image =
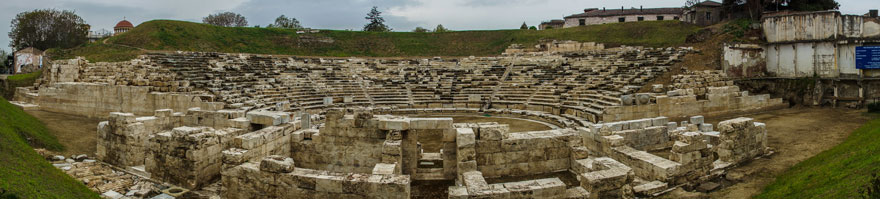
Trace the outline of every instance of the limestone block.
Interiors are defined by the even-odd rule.
[[[713,126],[712,124],[704,123],[700,125],[699,128],[701,132],[709,132],[713,131]]]
[[[409,129],[445,129],[452,128],[453,121],[452,118],[410,118]]]
[[[240,118],[237,118],[229,120],[228,126],[232,128],[242,129],[246,130],[250,128],[250,122],[247,118],[243,117],[238,117]]]
[[[154,115],[154,116],[162,118],[163,117],[171,117],[173,112],[173,110],[171,109],[158,109],[160,110],[155,110]]]
[[[690,124],[697,124],[697,125],[705,123],[704,122],[704,117],[702,116],[693,116],[691,117],[690,118]]]
[[[651,119],[652,123],[651,125],[654,126],[664,126],[668,124],[669,123],[669,119],[666,117],[656,117]]]
[[[386,140],[383,145],[383,149],[382,153],[384,154],[395,155],[401,155],[401,140]]]
[[[671,131],[677,128],[678,127],[676,122],[668,122],[666,125],[668,130]]]
[[[333,97],[324,97],[323,100],[323,105],[333,105]]]
[[[174,137],[182,137],[194,134],[197,134],[202,132],[203,128],[182,126],[184,127],[177,127],[173,129],[172,130],[172,134],[170,134]]]
[[[276,155],[272,155],[261,160],[260,166],[260,170],[263,171],[273,173],[288,173],[292,172],[295,168],[293,159],[291,158]]]
[[[385,130],[406,130],[410,128],[410,126],[409,119],[404,117],[386,117],[380,119],[378,124],[380,129]]]
[[[509,131],[509,126],[507,125],[495,124],[497,125],[481,125],[478,130],[480,135],[481,136],[479,136],[481,140],[489,140],[496,141],[501,140],[506,138]]]
[[[396,170],[397,164],[379,163],[374,166],[374,168],[372,174],[385,175],[387,175],[394,174]]]
[[[448,189],[448,198],[451,199],[467,199],[469,198],[469,194],[466,187],[462,186],[450,186]]]
[[[475,145],[475,136],[474,132],[472,128],[457,128],[456,141],[457,146],[459,149],[464,148],[473,148]]]
[[[667,183],[658,181],[653,181],[633,187],[633,191],[637,194],[644,196],[649,196],[658,193],[667,189],[668,185]]]
[[[474,171],[477,171],[477,165],[476,161],[464,161],[466,162],[461,162],[457,163],[457,168],[456,168],[458,172],[456,173],[462,173]]]
[[[136,122],[136,118],[134,114],[130,113],[112,112],[110,114],[110,118],[111,124],[116,125],[123,125]]]
[[[266,126],[272,126],[279,125],[285,123],[289,123],[290,117],[288,113],[281,112],[263,111],[252,111],[247,113],[247,118],[251,123],[258,124]]]

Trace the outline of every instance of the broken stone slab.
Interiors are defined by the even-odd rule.
[[[372,174],[385,175],[389,175],[394,174],[394,172],[396,169],[397,164],[377,163],[373,169]]]
[[[294,164],[294,160],[292,158],[275,155],[271,155],[263,159],[260,164],[260,170],[272,173],[289,173],[295,170]]]
[[[288,123],[290,119],[289,113],[282,112],[268,111],[251,111],[246,114],[247,119],[252,123],[267,126],[272,126],[279,125],[284,123]]]
[[[653,194],[658,193],[667,189],[668,185],[667,183],[659,181],[653,181],[633,187],[633,191],[637,194],[645,196],[648,196]]]
[[[112,190],[105,192],[100,195],[104,198],[115,199],[119,199],[123,197],[124,197],[124,195]]]
[[[696,189],[697,191],[702,192],[710,192],[715,190],[720,187],[720,184],[713,182],[702,182]]]
[[[59,155],[54,155],[56,156],[52,156],[51,160],[54,161],[63,161],[67,158],[65,156]]]

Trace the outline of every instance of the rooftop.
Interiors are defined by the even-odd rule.
[[[643,14],[647,15],[652,14],[681,14],[683,10],[682,8],[644,8],[616,9],[604,9],[590,8],[585,10],[585,12],[583,13],[567,16],[564,18],[589,17],[604,17],[611,16],[632,15],[636,15]]]

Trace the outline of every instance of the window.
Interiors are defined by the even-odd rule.
[[[644,17],[640,17],[642,16],[636,18],[638,19],[636,20],[640,21],[644,21]]]
[[[660,21],[664,20],[664,16],[656,16],[656,20],[659,21]]]
[[[625,22],[625,17],[620,17],[619,19],[618,17],[618,22]]]
[[[680,19],[677,15],[676,17],[675,15],[674,20],[679,20]]]
[[[582,26],[586,25],[585,19],[579,19],[579,25]]]
[[[706,12],[705,16],[706,14],[706,20],[709,21],[711,20],[711,12]]]

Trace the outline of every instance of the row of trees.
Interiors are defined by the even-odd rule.
[[[231,12],[224,12],[213,14],[203,18],[203,23],[219,26],[228,27],[244,27],[248,26],[248,22],[246,18],[239,14]],[[384,32],[393,31],[390,27],[385,24],[385,19],[381,16],[382,12],[378,11],[378,7],[374,6],[365,18],[369,23],[364,26],[363,31]],[[298,29],[304,29],[300,22],[300,21],[293,17],[286,17],[284,14],[275,19],[274,23],[267,26],[267,27],[272,28]],[[445,31],[446,29],[441,26],[438,26],[439,30]]]
[[[429,30],[425,28],[421,27],[417,27],[412,31],[414,32],[418,32],[422,33],[429,32],[447,32],[451,31],[443,26],[442,24],[438,24],[433,30]]]

